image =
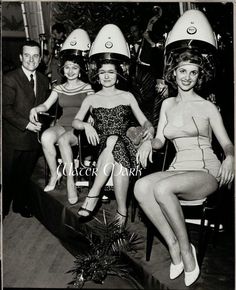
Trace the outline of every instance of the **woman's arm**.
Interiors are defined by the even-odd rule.
[[[140,162],[143,167],[146,168],[147,164],[147,163],[148,158],[151,163],[152,161],[152,149],[159,149],[163,147],[165,143],[165,138],[163,133],[164,127],[165,126],[167,121],[166,118],[166,111],[167,103],[170,101],[166,101],[169,99],[163,101],[161,108],[159,121],[157,129],[156,137],[154,139],[145,141],[139,148],[137,153],[136,155],[136,159],[138,163]]]
[[[84,130],[87,123],[88,122],[83,122],[84,119],[91,106],[91,104],[90,97],[86,97],[83,101],[80,108],[75,117],[73,121],[72,122],[72,127],[78,130]]]
[[[209,114],[209,119],[212,130],[216,137],[224,152],[225,158],[220,168],[218,175],[220,178],[220,184],[218,185],[222,186],[223,184],[227,184],[233,181],[234,177],[234,147],[226,131],[225,126],[224,126],[222,117],[215,105],[209,102],[208,104],[209,106],[208,110]]]
[[[58,97],[58,93],[57,92],[53,90],[47,100],[43,103],[31,109],[30,113],[29,118],[32,123],[36,122],[34,121],[38,122],[38,112],[45,112],[49,110],[53,104],[57,101]]]
[[[159,119],[158,123],[157,130],[155,138],[151,141],[152,148],[155,150],[161,149],[164,145],[165,143],[164,128],[167,122],[166,111],[167,107],[168,108],[170,101],[170,99],[167,99],[162,102],[162,106],[161,106]]]
[[[93,99],[89,96],[87,97],[86,97],[82,103],[82,104],[72,123],[72,127],[78,130],[85,130],[85,132],[87,139],[89,143],[95,146],[98,144],[99,144],[99,139],[98,135],[96,131],[91,124],[91,123],[83,121],[92,104],[91,100]]]

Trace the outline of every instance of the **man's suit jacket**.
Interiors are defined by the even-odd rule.
[[[5,145],[18,150],[37,150],[40,145],[37,140],[37,133],[27,130],[26,127],[29,122],[29,113],[32,108],[42,103],[47,99],[49,92],[49,83],[47,77],[36,71],[36,97],[34,94],[33,88],[32,88],[28,79],[21,68],[19,68],[11,72],[10,72],[3,76],[2,91],[2,123],[3,129],[2,136],[3,146]]]

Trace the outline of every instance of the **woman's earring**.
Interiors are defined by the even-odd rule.
[[[117,85],[119,83],[119,79],[117,79],[116,82]]]
[[[80,72],[78,75],[79,79],[81,76]]]

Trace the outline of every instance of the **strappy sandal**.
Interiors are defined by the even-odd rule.
[[[116,221],[116,225],[122,229],[125,228],[128,216],[129,215],[125,215],[121,214],[118,210],[116,210],[115,221]]]
[[[77,213],[78,213],[78,215],[82,218],[89,218],[93,216],[95,209],[98,203],[97,202],[92,210],[88,209],[85,207],[81,206]],[[88,196],[85,198],[89,198],[91,199],[96,198],[98,202],[100,196],[98,195],[96,196]],[[86,213],[88,214],[86,215],[81,215],[80,212],[83,211]],[[87,203],[88,205],[88,202]]]

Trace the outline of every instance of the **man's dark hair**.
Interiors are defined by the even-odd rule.
[[[33,40],[27,40],[22,43],[20,52],[22,55],[23,51],[23,47],[25,46],[34,47],[38,47],[40,52],[40,47],[39,43]]]

